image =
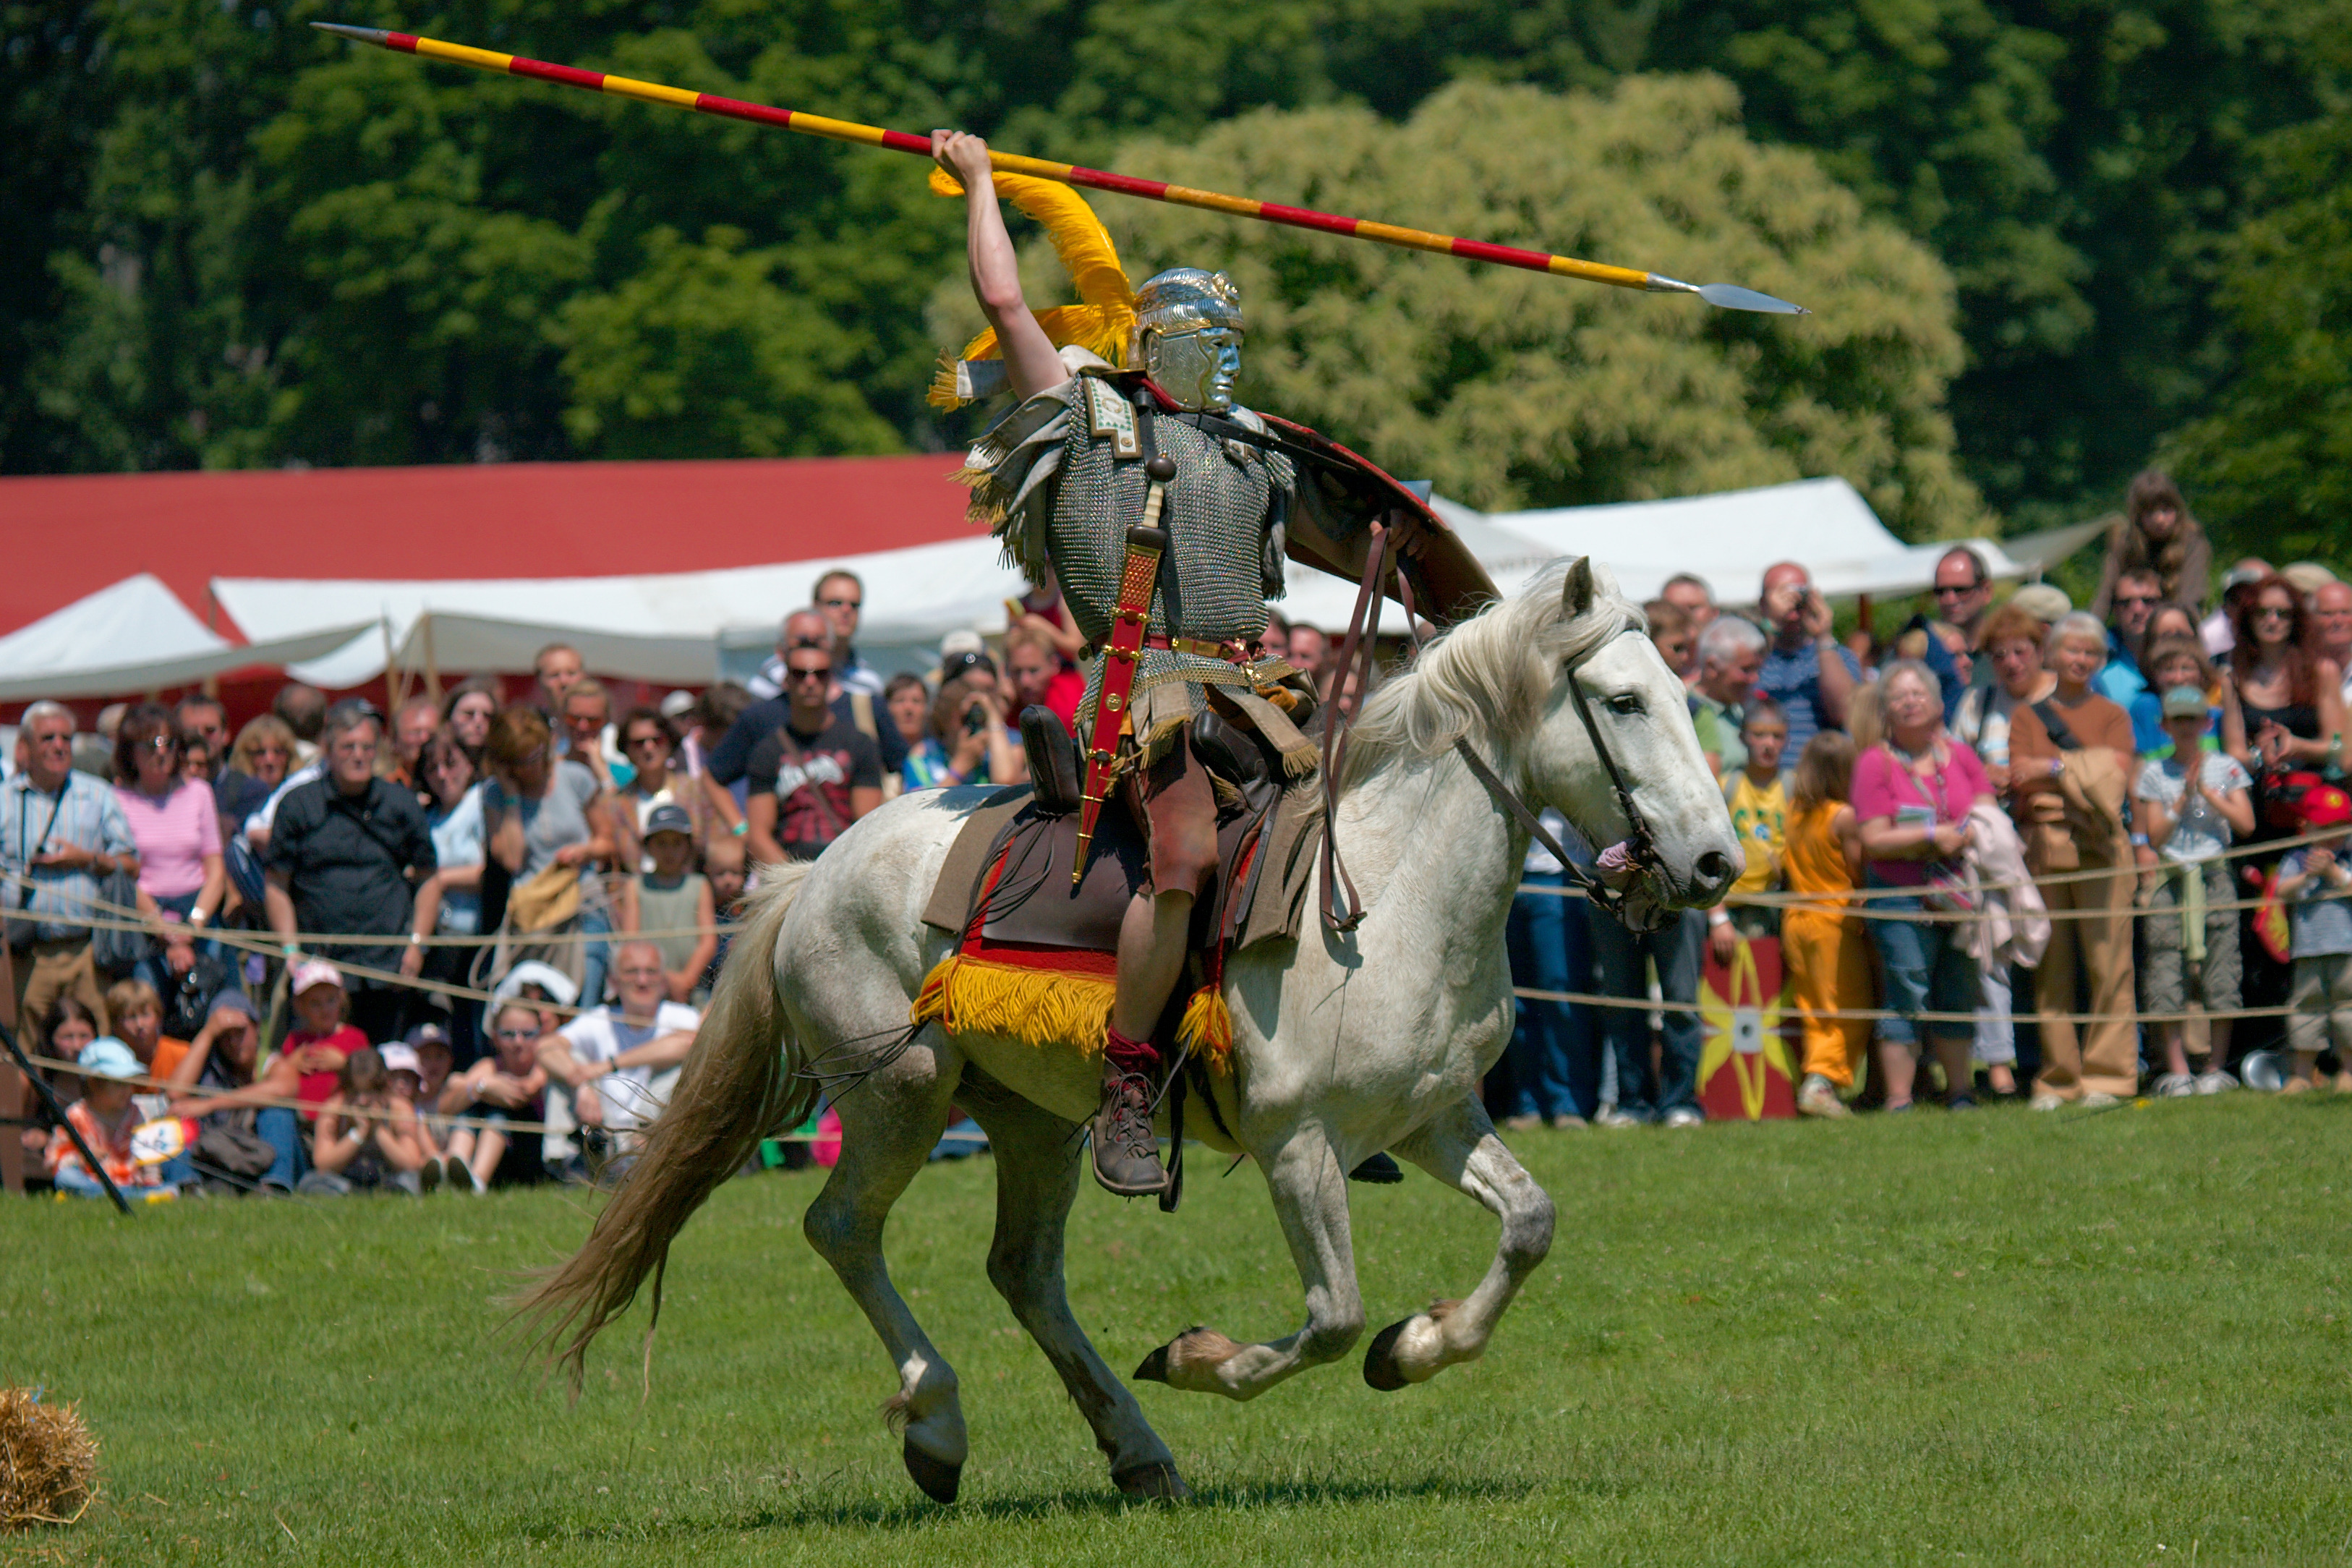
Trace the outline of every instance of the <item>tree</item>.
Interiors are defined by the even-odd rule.
[[[1121,150],[1120,167],[1181,183],[1669,272],[1696,281],[1734,280],[1804,301],[1818,313],[1797,319],[1715,311],[1687,296],[1648,295],[1110,196],[1096,198],[1133,281],[1172,264],[1223,268],[1240,283],[1249,326],[1242,397],[1309,424],[1464,502],[1492,509],[1657,498],[1839,473],[1856,485],[1899,533],[1923,539],[1983,529],[1981,502],[1956,470],[1942,389],[1960,361],[1950,277],[1933,257],[1832,182],[1807,153],[1758,147],[1740,134],[1735,91],[1718,77],[1629,78],[1603,95],[1462,82],[1436,93],[1399,128],[1361,109],[1338,107],[1244,115],[1184,148],[1146,142]],[[956,343],[977,319],[959,278],[934,297],[934,330]],[[1069,297],[1050,253],[1034,245],[1024,259],[1037,304]]]
[[[2177,434],[2169,456],[2223,553],[2255,553],[2277,563],[2310,557],[2352,566],[2352,130],[2339,117],[2274,137],[2264,148],[2266,176],[2258,190],[2263,205],[2230,238],[2216,297],[2234,338],[2238,373],[2217,397],[2214,409]]]

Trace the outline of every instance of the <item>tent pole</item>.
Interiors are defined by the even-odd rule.
[[[421,616],[425,689],[426,696],[438,707],[442,699],[442,688],[435,647],[432,612],[427,608]]]
[[[380,625],[386,658],[387,710],[389,714],[396,713],[405,696],[404,672],[399,668],[388,615],[380,617]]]
[[[207,587],[205,625],[208,631],[217,632],[218,604],[216,595],[208,582]],[[215,701],[219,699],[219,676],[215,673],[204,677],[200,688],[204,696]]]

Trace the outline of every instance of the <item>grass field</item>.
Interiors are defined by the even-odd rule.
[[[961,1374],[974,1448],[959,1506],[932,1507],[908,1482],[875,1408],[895,1384],[878,1345],[797,1230],[815,1175],[772,1175],[731,1184],[681,1238],[648,1404],[639,1405],[635,1332],[610,1335],[576,1408],[522,1365],[489,1304],[510,1271],[551,1258],[583,1231],[577,1195],[546,1191],[471,1200],[183,1204],[118,1220],[99,1205],[0,1204],[0,1377],[77,1400],[103,1442],[104,1496],[75,1530],[0,1539],[0,1563],[387,1564],[1507,1563],[2339,1563],[2352,1548],[2346,1205],[2352,1196],[2352,1100],[2238,1096],[2051,1118],[2008,1110],[1672,1132],[1533,1133],[1517,1142],[1560,1209],[1558,1243],[1485,1360],[1392,1395],[1367,1389],[1353,1357],[1239,1406],[1147,1385],[1140,1396],[1201,1498],[1189,1508],[1121,1506],[1074,1410],[982,1279],[992,1173],[984,1158],[927,1172],[899,1210],[889,1247],[898,1279]],[[1301,1318],[1296,1280],[1252,1170],[1218,1181],[1204,1159],[1176,1218],[1087,1192],[1074,1220],[1072,1296],[1109,1361],[1121,1367],[1194,1321],[1247,1338],[1287,1332]],[[1493,1221],[1414,1173],[1402,1188],[1354,1189],[1358,1253],[1373,1326],[1475,1282],[1493,1247]]]

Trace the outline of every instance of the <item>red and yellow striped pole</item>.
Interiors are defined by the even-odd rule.
[[[1732,285],[1693,285],[1655,273],[1327,213],[991,150],[994,168],[1081,186],[1385,244],[1643,290],[1696,293],[1717,306],[1771,313],[1807,314],[1801,307]],[[316,28],[381,47],[488,70],[785,129],[798,132],[929,157],[931,140],[924,136],[759,104],[382,29],[314,21]]]

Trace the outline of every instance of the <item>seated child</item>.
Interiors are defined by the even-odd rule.
[[[147,1075],[129,1047],[113,1037],[100,1037],[83,1047],[77,1058],[84,1083],[83,1096],[67,1108],[67,1121],[79,1133],[117,1188],[128,1198],[169,1198],[194,1182],[183,1156],[165,1165],[140,1163],[134,1157],[131,1139],[145,1118],[134,1101],[136,1090],[131,1080]],[[53,1130],[46,1155],[46,1170],[58,1192],[84,1197],[106,1197],[105,1185],[85,1163],[66,1126]]]
[[[500,1005],[491,1020],[494,1052],[444,1085],[438,1105],[443,1111],[488,1123],[482,1127],[458,1126],[449,1131],[444,1164],[452,1190],[486,1192],[510,1152],[526,1156],[537,1147],[533,1140],[515,1138],[505,1130],[509,1121],[542,1121],[547,1074],[537,1059],[536,1044],[544,1031],[541,1013],[519,1000]],[[505,1171],[509,1178],[532,1179],[538,1162],[525,1159],[530,1173],[515,1166]]]
[[[320,1109],[313,1136],[311,1154],[313,1169],[298,1184],[298,1191],[319,1195],[346,1195],[354,1191],[394,1188],[414,1194],[421,1192],[428,1158],[419,1139],[413,1104],[393,1089],[383,1056],[364,1045],[350,1053],[344,1063],[336,1091]]]
[[[2302,828],[2307,835],[2325,835],[2310,845],[2289,851],[2281,860],[2274,894],[2289,908],[2293,972],[2288,1037],[2294,1068],[2282,1092],[2292,1095],[2313,1089],[2316,1057],[2332,1041],[2340,1059],[2352,1064],[2352,867],[2346,864],[2347,826],[2352,825],[2352,798],[2338,787],[2325,785],[2308,790],[2301,803]],[[2339,1092],[2352,1091],[2352,1069],[2337,1073],[2334,1086]]]

